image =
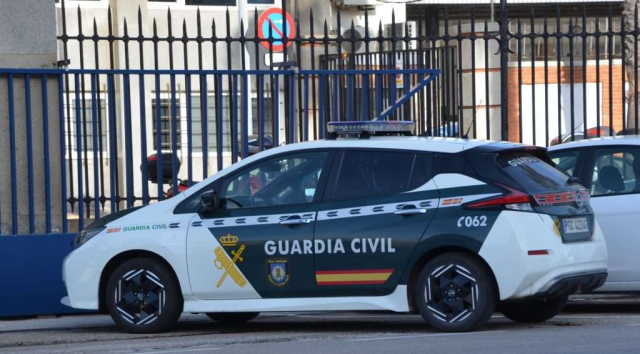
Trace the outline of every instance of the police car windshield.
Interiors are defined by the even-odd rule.
[[[497,161],[501,168],[527,192],[535,192],[549,190],[555,190],[566,187],[568,176],[559,171],[544,161],[533,155],[525,152],[507,152],[499,154]]]

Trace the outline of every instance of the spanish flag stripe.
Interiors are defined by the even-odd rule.
[[[343,270],[321,271],[316,271],[317,276],[318,275],[329,274],[333,275],[334,274],[354,274],[375,273],[392,273],[394,269],[376,269],[374,270]]]
[[[385,281],[358,281],[348,282],[342,281],[339,281],[335,282],[318,282],[318,286],[325,286],[344,285],[384,285]]]
[[[328,271],[316,271],[316,280],[318,285],[383,285],[393,272],[393,269],[382,269],[378,270],[350,270]]]
[[[325,275],[316,275],[317,281],[370,281],[374,280],[381,281],[385,281],[389,277],[391,273],[382,273],[376,274],[366,273],[364,274],[347,274]]]

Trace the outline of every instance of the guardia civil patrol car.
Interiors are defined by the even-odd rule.
[[[69,296],[62,301],[74,308],[107,311],[123,330],[140,333],[167,331],[183,312],[202,313],[221,323],[250,321],[261,312],[286,311],[384,310],[419,313],[431,326],[444,331],[470,331],[485,325],[497,307],[512,321],[541,322],[559,313],[570,294],[597,288],[607,277],[607,250],[591,208],[588,191],[551,166],[545,150],[530,146],[462,139],[397,136],[376,136],[413,130],[410,122],[335,123],[330,125],[331,139],[278,147],[249,157],[166,201],[109,215],[85,229],[76,240],[77,247],[65,260],[63,273]]]

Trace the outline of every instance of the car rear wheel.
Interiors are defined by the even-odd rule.
[[[566,304],[568,297],[564,296],[564,297],[544,299],[537,299],[504,303],[500,305],[500,312],[509,319],[516,322],[527,323],[538,323],[546,321],[554,317],[560,313]]]
[[[477,259],[464,253],[453,252],[440,255],[427,262],[418,276],[415,294],[415,300],[421,315],[427,323],[439,330],[450,332],[463,332],[476,330],[487,322],[495,310],[498,300],[497,288],[489,269]]]
[[[153,259],[147,258],[135,258],[125,262],[115,269],[109,279],[106,290],[106,305],[111,316],[118,326],[129,333],[159,333],[167,330],[176,323],[183,310],[183,301],[179,284],[172,271],[165,265]]]
[[[209,318],[215,321],[220,323],[231,324],[238,324],[247,322],[255,318],[259,315],[259,312],[242,312],[240,313],[205,313]]]

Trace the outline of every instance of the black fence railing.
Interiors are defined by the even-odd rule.
[[[417,122],[417,131],[435,135],[440,134],[431,127],[438,127],[457,121],[458,110],[457,97],[458,91],[456,87],[458,81],[455,75],[459,74],[458,65],[457,46],[428,48],[420,51],[413,49],[395,52],[381,51],[376,53],[334,54],[320,57],[321,68],[327,70],[365,69],[370,68],[386,70],[401,69],[438,68],[441,72],[423,93],[406,103],[394,113],[393,118],[401,120],[411,120]],[[361,82],[355,82],[355,105],[351,111],[345,99],[335,102],[327,100],[326,104],[334,103],[339,104],[340,117],[345,117],[351,114],[356,117],[361,117],[362,102],[368,103],[367,111],[374,113],[376,101],[374,97],[375,92],[371,90]],[[416,84],[418,77],[383,77],[383,84],[382,95],[387,102],[391,100],[392,91],[389,81],[396,80],[397,95],[404,95]],[[343,80],[339,86],[340,92],[337,97],[346,97],[351,88],[348,80]],[[375,115],[371,115],[369,119],[376,119]],[[370,97],[362,97],[366,93]]]
[[[79,70],[122,70],[110,84],[102,75],[64,75],[64,105],[67,158],[68,201],[72,210],[81,202],[88,217],[95,199],[116,209],[126,207],[129,196],[123,162],[129,143],[123,133],[131,130],[134,137],[147,135],[146,155],[173,152],[172,144],[183,146],[188,140],[201,150],[189,153],[188,159],[196,158],[206,174],[214,172],[239,158],[233,147],[241,128],[256,141],[257,151],[279,144],[322,138],[325,124],[331,120],[373,119],[421,80],[420,75],[347,75],[347,70],[380,70],[437,69],[441,73],[430,85],[398,107],[387,119],[411,120],[416,123],[416,134],[516,141],[545,146],[561,142],[616,133],[638,133],[637,92],[639,31],[636,8],[623,13],[622,2],[579,4],[507,4],[504,0],[495,5],[453,5],[449,7],[406,3],[406,18],[383,23],[367,9],[355,16],[334,12],[333,18],[315,18],[313,10],[294,18],[295,30],[280,28],[280,39],[272,28],[260,38],[258,26],[259,10],[249,11],[246,22],[227,9],[167,10],[160,19],[140,9],[134,17],[114,18],[111,8],[99,9],[69,8],[64,0],[59,0],[59,43],[61,64]],[[279,80],[273,73],[234,82],[234,75],[186,78],[170,74],[183,70],[266,70],[284,70],[345,70],[345,75],[296,75],[293,80]],[[125,72],[136,70],[166,70],[166,74],[141,80]],[[78,181],[91,186],[96,178],[100,187],[79,199]],[[98,160],[113,161],[113,166],[95,168],[90,162],[96,145]],[[148,122],[128,125],[127,113],[134,122]],[[284,19],[287,2],[280,3]],[[163,197],[150,193],[149,200]],[[104,109],[113,102],[113,110]]]

